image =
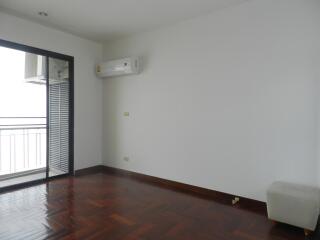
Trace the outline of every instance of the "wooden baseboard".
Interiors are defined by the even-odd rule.
[[[146,183],[152,184],[170,189],[176,191],[182,192],[193,195],[199,197],[209,199],[225,205],[232,205],[232,200],[237,196],[213,190],[200,187],[178,182],[160,178],[143,174],[125,170],[106,166],[101,165],[93,167],[76,171],[76,176],[85,175],[95,173],[102,173],[125,177]],[[266,203],[259,201],[242,197],[240,197],[240,201],[233,207],[238,208],[252,211],[259,214],[266,215]]]
[[[105,166],[101,165],[97,165],[97,166],[90,167],[78,170],[75,171],[75,175],[76,177],[83,176],[91,174],[100,173],[105,172]]]

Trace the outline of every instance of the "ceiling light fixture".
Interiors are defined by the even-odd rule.
[[[38,15],[44,17],[48,17],[48,13],[44,11],[40,11],[39,10]]]

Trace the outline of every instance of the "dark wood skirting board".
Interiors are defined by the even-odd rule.
[[[75,173],[76,176],[81,176],[96,173],[102,173],[115,175],[125,177],[146,183],[152,184],[163,187],[168,188],[172,190],[189,194],[199,197],[213,200],[222,204],[228,205],[232,205],[232,199],[238,196],[209,189],[169,180],[143,174],[125,170],[106,166],[100,165],[84,169],[78,170]],[[233,207],[247,210],[251,210],[256,213],[260,214],[265,215],[267,214],[266,207],[266,203],[259,201],[243,197],[240,197],[239,203],[235,204]]]
[[[100,173],[105,171],[105,166],[101,165],[97,165],[97,166],[90,167],[78,170],[75,170],[75,175],[76,177],[83,176],[90,174]]]

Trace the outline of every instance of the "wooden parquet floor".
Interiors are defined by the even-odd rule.
[[[43,184],[7,193],[1,193],[0,198],[0,240],[14,240],[18,239],[27,240],[47,239],[80,240],[300,240],[304,239],[303,230],[285,225],[272,223],[268,221],[264,213],[255,212],[237,208],[228,205],[149,184],[122,177],[101,173],[79,177],[59,179]]]

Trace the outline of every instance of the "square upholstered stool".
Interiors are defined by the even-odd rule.
[[[271,185],[267,191],[267,204],[268,216],[271,220],[288,224],[305,229],[306,236],[310,232],[314,231],[316,227],[319,214],[320,204],[320,192],[318,188],[296,184],[283,182],[276,182]]]

